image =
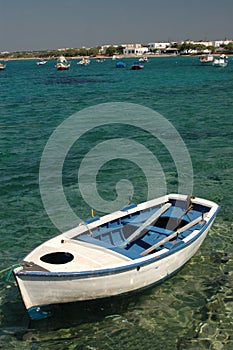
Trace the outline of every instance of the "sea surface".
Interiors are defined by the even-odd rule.
[[[199,349],[233,350],[233,219],[232,204],[233,172],[233,58],[229,57],[229,64],[225,69],[201,65],[197,57],[156,57],[150,59],[139,72],[130,69],[133,59],[125,59],[126,68],[120,69],[115,68],[116,61],[107,58],[102,64],[92,60],[89,66],[79,66],[74,59],[68,71],[57,71],[54,66],[56,61],[49,61],[45,66],[38,66],[35,60],[8,61],[6,70],[0,72],[0,215],[1,221],[0,250],[0,349],[113,350],[142,350]],[[156,111],[176,129],[182,139],[192,162],[193,177],[188,179],[193,185],[193,194],[215,201],[222,207],[214,224],[200,250],[178,274],[160,285],[138,294],[105,302],[77,303],[55,307],[52,318],[40,321],[29,321],[13,276],[9,277],[10,267],[17,263],[36,246],[59,232],[44,207],[40,192],[40,162],[47,142],[56,129],[71,116],[92,106],[91,115],[85,112],[88,132],[71,145],[63,164],[62,183],[67,203],[82,220],[91,216],[91,205],[85,201],[79,188],[78,171],[86,154],[92,150],[100,143],[117,139],[140,143],[154,154],[163,172],[168,193],[178,191],[179,180],[172,150],[141,128],[123,124],[111,124],[116,116],[109,114],[108,125],[101,125],[92,129],[92,124],[98,124],[99,111],[98,106],[104,103],[124,103],[142,106],[152,112]],[[100,197],[107,201],[115,201],[117,194],[116,184],[123,178],[134,187],[134,192],[129,194],[129,200],[137,203],[147,200],[148,180],[140,166],[133,164],[132,159],[127,160],[127,151],[123,159],[114,157],[102,164],[96,177],[96,184]],[[95,170],[98,159],[94,155],[89,171]],[[97,215],[104,215],[103,210],[96,209]],[[64,211],[58,208],[61,220]],[[80,119],[80,125],[86,122]],[[53,171],[48,176],[53,177]]]

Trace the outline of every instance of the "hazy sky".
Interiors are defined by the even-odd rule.
[[[147,43],[157,41],[166,41],[171,40],[178,41],[188,39],[199,40],[233,38],[233,0],[129,0],[0,0],[0,51],[34,50],[53,49],[64,47],[89,47],[107,44],[117,44],[135,42]]]

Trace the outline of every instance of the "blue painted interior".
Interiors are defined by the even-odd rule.
[[[154,225],[149,225],[142,232],[139,237],[129,244],[124,248],[120,248],[119,246],[154,213],[160,208],[159,206],[141,211],[138,211],[132,214],[127,214],[123,217],[98,227],[75,238],[77,239],[96,244],[118,252],[133,259],[137,259],[143,251],[154,245],[175,232],[179,228],[199,217],[210,209],[209,208],[194,204],[191,210],[186,213],[187,209],[187,202],[183,201],[171,200],[172,206],[158,219]],[[155,249],[152,253],[167,248],[171,253],[183,247],[185,242],[182,240],[195,230],[204,227],[200,224],[196,224],[196,225]],[[122,208],[121,210],[126,213],[130,209],[137,207],[134,203],[130,205]],[[91,219],[96,219],[88,222],[92,222],[98,219],[93,218]]]

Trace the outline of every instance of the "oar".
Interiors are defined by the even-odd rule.
[[[176,237],[181,233],[187,230],[198,223],[204,219],[204,217],[203,215],[195,219],[181,228],[177,230],[172,234],[167,237],[166,237],[155,244],[144,251],[139,255],[144,256],[146,255],[160,246],[167,242]]]
[[[145,228],[155,222],[164,212],[168,210],[172,204],[170,203],[166,203],[145,221],[131,236],[122,243],[119,247],[123,248],[127,246],[127,245],[138,237]]]

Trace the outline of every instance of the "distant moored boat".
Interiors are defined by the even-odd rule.
[[[116,63],[116,68],[125,68],[126,64],[122,61],[120,61]]]
[[[0,63],[0,70],[4,70],[6,68],[6,64]]]
[[[58,70],[65,70],[69,69],[70,65],[70,64],[66,59],[64,56],[60,56],[57,61],[57,62],[55,66]]]
[[[131,67],[132,70],[139,70],[143,68],[144,66],[142,64],[141,65],[139,61],[138,61],[134,62],[134,63]]]
[[[206,54],[208,55],[204,55],[200,56],[199,61],[200,59],[200,62],[205,64],[212,63],[214,60],[214,56],[210,54]]]
[[[78,60],[77,64],[82,65],[86,65],[90,64],[90,59],[88,57],[83,57],[79,62]]]
[[[139,58],[139,62],[148,62],[148,58],[145,56],[143,56]]]
[[[48,62],[45,60],[41,60],[37,62],[37,65],[44,65]]]
[[[222,54],[219,58],[215,58],[213,62],[213,66],[218,67],[226,67],[228,64],[227,56],[223,55]]]

